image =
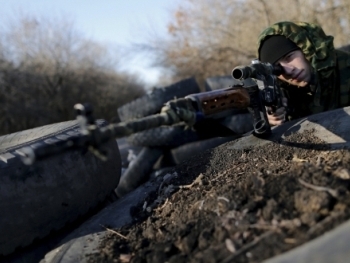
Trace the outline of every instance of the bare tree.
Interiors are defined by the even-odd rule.
[[[56,122],[67,120],[74,118],[73,104],[88,102],[94,106],[97,117],[109,120],[117,118],[117,108],[129,101],[141,96],[145,92],[143,83],[137,77],[126,74],[118,70],[116,63],[118,59],[117,54],[113,54],[110,49],[86,38],[76,30],[73,23],[65,20],[31,17],[23,17],[1,32],[0,45],[1,49],[0,56],[0,99],[2,107],[0,109],[0,133],[7,133]]]

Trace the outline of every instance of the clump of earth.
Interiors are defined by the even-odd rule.
[[[135,220],[132,225],[117,229],[110,229],[108,236],[101,242],[98,253],[90,254],[88,258],[89,262],[239,262],[259,262],[280,254],[305,243],[333,228],[346,220],[350,217],[350,155],[348,149],[332,150],[310,131],[296,133],[278,141],[269,143],[263,146],[239,150],[232,149],[234,141],[204,152],[177,166],[172,173],[164,174],[159,188],[140,206],[130,210]]]

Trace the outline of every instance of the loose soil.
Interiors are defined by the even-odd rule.
[[[229,149],[234,142],[230,142],[214,149],[200,154],[176,167],[174,171],[154,180],[162,180],[159,189],[148,198],[142,206],[133,208],[130,212],[135,219],[134,223],[121,229],[109,229],[110,234],[101,242],[99,253],[89,255],[90,262],[247,262],[259,262],[303,244],[333,228],[350,217],[350,172],[350,155],[348,149],[332,150],[310,131],[296,133],[278,141],[263,146],[241,150]]]

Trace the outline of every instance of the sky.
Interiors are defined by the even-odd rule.
[[[21,13],[28,15],[49,16],[55,16],[59,17],[66,16],[73,20],[76,29],[95,41],[114,46],[127,47],[139,40],[146,40],[148,32],[153,32],[159,36],[165,35],[170,13],[175,7],[175,1],[163,0],[57,0],[0,0],[0,24],[5,23]],[[144,58],[136,61],[128,60],[122,62],[122,69],[137,74],[150,85],[155,85],[160,72],[156,69],[149,66],[150,62],[145,56]]]

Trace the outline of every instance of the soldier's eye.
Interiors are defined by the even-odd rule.
[[[292,60],[294,53],[295,52],[292,52],[290,53],[283,58],[288,62]]]

